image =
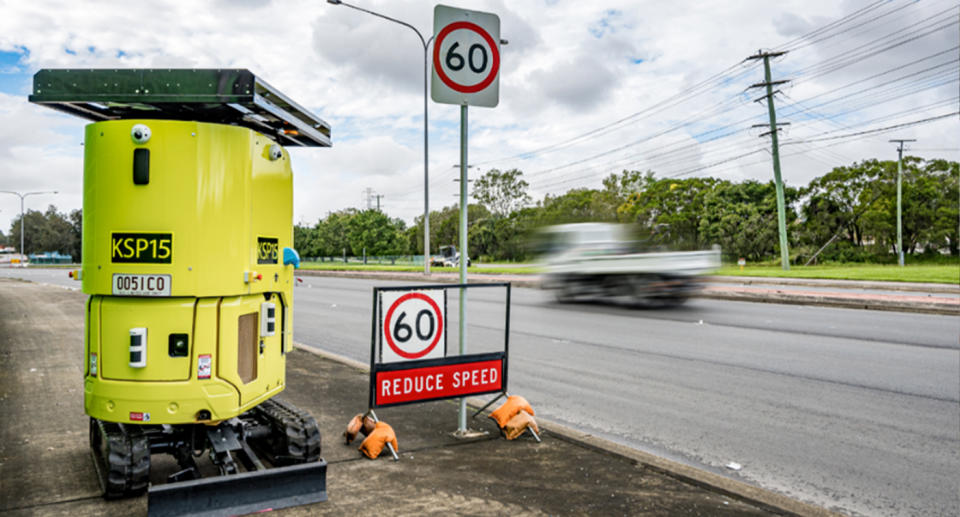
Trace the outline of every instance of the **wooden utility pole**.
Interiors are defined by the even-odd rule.
[[[773,86],[789,82],[785,80],[772,81],[769,61],[770,57],[776,57],[786,54],[786,52],[768,52],[758,51],[758,53],[747,58],[751,60],[764,59],[765,81],[750,86],[752,87],[765,87],[767,94],[756,101],[766,98],[768,108],[770,132],[772,143],[772,152],[777,203],[779,236],[782,266],[783,270],[789,270],[790,265],[785,216],[785,204],[778,148],[778,130],[775,111]]]

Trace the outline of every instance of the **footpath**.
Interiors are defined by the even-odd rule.
[[[744,483],[646,454],[540,420],[543,442],[537,444],[528,434],[512,443],[501,438],[495,425],[485,415],[470,421],[471,428],[488,433],[480,438],[463,441],[450,436],[456,424],[457,404],[446,401],[378,410],[379,417],[393,426],[399,438],[400,461],[394,463],[386,453],[376,460],[364,459],[357,450],[358,442],[346,446],[341,435],[350,417],[365,410],[369,376],[356,365],[300,348],[288,355],[287,388],[282,397],[316,416],[323,435],[323,456],[328,463],[328,502],[275,511],[281,515],[599,515],[833,515],[829,512]],[[0,427],[0,514],[14,516],[41,515],[87,516],[98,515],[146,515],[146,497],[107,502],[101,499],[88,443],[88,420],[83,411],[83,315],[85,296],[75,290],[0,278]],[[154,455],[153,483],[164,483],[164,464]]]
[[[703,276],[704,286],[695,296],[701,298],[753,302],[810,305],[846,308],[895,311],[950,315],[960,315],[960,270],[958,270],[958,284],[948,284],[779,278],[726,276]],[[414,283],[425,282],[437,282],[454,283],[458,281],[457,273],[434,273],[428,276],[421,273],[404,272],[299,270],[297,274],[303,276],[326,276],[389,280],[401,280]],[[532,274],[487,274],[470,272],[469,282],[510,282],[516,287],[540,287],[540,276]]]

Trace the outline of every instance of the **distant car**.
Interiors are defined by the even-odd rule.
[[[440,253],[431,257],[431,266],[448,267],[459,267],[460,255],[455,246],[449,245],[451,246],[440,246]],[[468,267],[472,265],[472,260],[468,256],[467,261]]]

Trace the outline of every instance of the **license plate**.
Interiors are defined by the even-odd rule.
[[[171,275],[118,274],[113,274],[112,289],[112,294],[122,296],[152,296],[157,297],[170,296],[171,288]]]

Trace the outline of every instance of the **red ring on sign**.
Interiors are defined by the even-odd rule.
[[[409,359],[416,359],[425,356],[434,349],[442,336],[443,326],[443,316],[439,307],[433,299],[422,293],[415,292],[405,294],[396,300],[389,308],[384,319],[384,333],[388,345],[395,353],[404,358]],[[390,321],[395,309],[404,302],[414,298],[423,300],[427,302],[437,316],[437,323],[436,336],[432,343],[421,352],[411,353],[401,350],[394,341],[389,326]]]
[[[484,30],[476,24],[464,21],[448,24],[437,36],[434,46],[434,69],[442,82],[455,91],[462,93],[476,93],[488,87],[497,76],[500,61],[498,48],[492,37]],[[460,29],[465,29],[473,31],[480,35],[487,43],[491,49],[492,59],[491,71],[485,79],[473,85],[461,85],[452,80],[444,71],[440,61],[440,50],[444,38],[451,32]]]

